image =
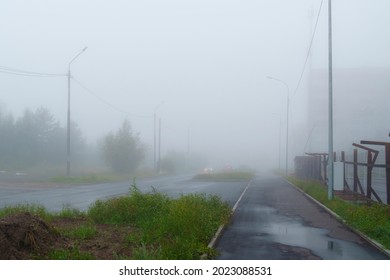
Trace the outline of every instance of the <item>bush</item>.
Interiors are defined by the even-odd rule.
[[[203,254],[209,252],[208,243],[221,224],[227,223],[230,216],[231,210],[228,204],[221,201],[219,197],[202,194],[193,194],[182,196],[177,199],[170,199],[166,195],[158,193],[154,190],[150,193],[141,193],[134,185],[130,192],[129,196],[111,199],[106,201],[98,201],[88,209],[88,215],[92,221],[96,223],[117,224],[126,224],[135,226],[138,230],[134,231],[131,235],[127,237],[127,241],[131,243],[138,243],[135,256],[159,259],[198,259]]]
[[[111,133],[106,136],[103,140],[102,151],[103,158],[106,163],[110,165],[113,171],[120,173],[130,173],[135,171],[144,158],[145,154],[144,147],[141,142],[139,136],[133,134],[130,123],[128,121],[124,121],[121,128],[117,132],[116,134]]]

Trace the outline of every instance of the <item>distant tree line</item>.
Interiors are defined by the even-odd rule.
[[[57,119],[51,114],[49,110],[43,107],[38,108],[34,111],[26,109],[21,117],[16,118],[11,114],[7,114],[0,108],[0,170],[21,169],[26,169],[36,166],[61,166],[66,164],[66,157],[67,127],[63,127]],[[100,145],[92,153],[97,155],[100,154],[100,158],[115,172],[120,173],[130,173],[136,170],[145,157],[145,146],[141,141],[139,134],[133,133],[130,122],[126,119],[116,133],[109,133],[100,140]],[[72,162],[81,162],[85,159],[87,153],[91,157],[91,152],[81,131],[75,122],[71,122],[71,152]]]
[[[33,167],[60,167],[66,165],[67,158],[67,127],[62,125],[51,113],[47,108],[41,107],[34,110],[26,109],[20,117],[14,117],[14,115],[5,112],[0,105],[0,171],[23,170],[27,170]],[[99,166],[102,161],[113,171],[117,173],[132,173],[138,168],[145,158],[146,151],[146,147],[142,142],[139,134],[133,132],[130,122],[128,120],[124,120],[120,128],[115,132],[109,133],[97,141],[98,145],[88,145],[84,137],[82,132],[76,123],[71,122],[71,163],[76,163],[80,166],[85,166],[87,169]]]
[[[16,118],[11,114],[7,114],[0,110],[0,166],[2,169],[13,168],[26,168],[37,165],[58,165],[66,162],[66,142],[67,128],[61,126],[59,121],[44,107],[40,107],[34,111],[26,109],[21,117]],[[71,143],[72,157],[77,158],[87,146],[80,130],[75,123],[71,123],[71,131],[72,139]]]

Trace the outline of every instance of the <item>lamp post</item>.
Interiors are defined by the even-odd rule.
[[[78,58],[85,50],[86,52],[87,47],[85,47],[69,62],[68,67],[68,76],[67,74],[68,80],[68,102],[67,121],[67,173],[66,173],[68,177],[70,174],[70,157],[71,153],[70,148],[70,105],[71,82],[71,69],[70,71],[71,65],[77,57]]]
[[[158,145],[159,147],[158,152],[159,150],[158,155],[158,166],[157,171],[158,169],[158,174],[162,173],[161,172],[161,118],[159,118],[159,145]]]
[[[281,83],[286,87],[287,93],[287,103],[286,108],[287,106],[286,119],[286,153],[285,172],[286,177],[288,174],[288,156],[289,138],[289,105],[290,101],[289,94],[289,87],[286,82],[283,81],[279,79],[269,76],[266,77],[269,79],[271,79],[277,81]]]
[[[332,56],[332,29],[331,0],[328,0],[328,42],[328,52],[329,50],[328,59],[329,59],[328,64],[328,77],[329,81],[328,82],[329,92],[328,103],[329,101],[328,110],[328,168],[329,166],[328,175],[328,198],[329,200],[333,199],[334,172],[334,167],[333,144],[333,92]]]
[[[278,146],[278,167],[280,171],[281,168],[281,133],[282,121],[281,116],[280,114],[272,113],[275,115],[279,117],[279,129]]]

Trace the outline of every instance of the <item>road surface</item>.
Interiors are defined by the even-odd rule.
[[[352,260],[389,259],[386,255],[380,252],[358,235],[345,226],[322,208],[281,178],[276,176],[264,175],[253,180],[247,189],[233,217],[232,223],[225,229],[216,247],[220,253],[218,259],[241,259],[245,260],[252,259],[272,259],[276,260],[291,259],[317,259],[338,260],[347,259]]]
[[[127,182],[110,183],[78,186],[50,185],[46,186],[41,184],[9,183],[6,182],[0,183],[0,208],[7,206],[11,206],[21,204],[36,204],[43,205],[47,210],[56,212],[60,211],[64,208],[73,208],[85,211],[97,200],[102,200],[114,197],[128,194],[133,181],[125,181]],[[142,192],[150,192],[153,188],[172,197],[177,197],[183,194],[194,193],[203,193],[217,195],[232,206],[236,202],[248,182],[213,182],[195,181],[191,180],[194,175],[179,175],[177,176],[155,177],[155,178],[135,180],[136,185]]]
[[[220,252],[218,259],[325,259],[388,259],[387,256],[375,249],[362,238],[350,230],[280,177],[267,174],[262,174],[248,184],[248,182],[212,182],[192,180],[192,175],[171,176],[136,180],[137,187],[144,192],[150,192],[153,188],[172,197],[177,197],[183,194],[194,193],[202,193],[218,195],[232,207],[236,205],[236,209],[231,222],[224,230],[216,245],[216,249]],[[46,207],[50,211],[59,211],[66,207],[74,208],[84,211],[98,199],[105,199],[128,194],[133,181],[114,183],[77,186],[53,186],[0,183],[0,208],[23,203],[40,204]],[[240,203],[236,202],[241,197]]]

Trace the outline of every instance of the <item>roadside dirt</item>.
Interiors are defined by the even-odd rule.
[[[64,242],[60,236],[53,227],[50,226],[40,219],[28,213],[23,213],[6,217],[0,220],[0,259],[31,259],[30,255],[34,254],[45,255],[53,247]]]
[[[129,242],[126,242],[126,237],[131,231],[131,227],[114,227],[107,225],[95,225],[97,232],[91,237],[84,239],[66,237],[63,233],[65,229],[69,231],[83,225],[88,225],[88,221],[82,218],[72,219],[63,218],[54,220],[48,223],[39,218],[28,213],[22,213],[13,215],[0,219],[0,259],[7,260],[51,259],[55,251],[59,255],[69,259],[83,259],[87,258],[104,260],[117,259],[124,259],[131,258],[132,246]]]

